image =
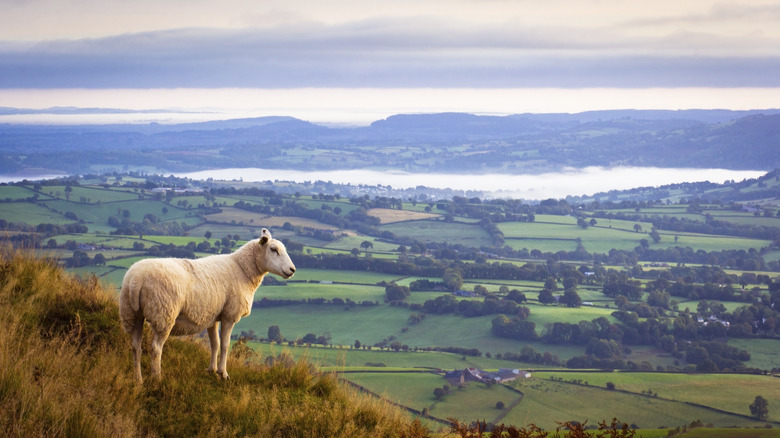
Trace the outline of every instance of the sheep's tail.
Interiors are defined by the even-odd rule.
[[[141,279],[128,272],[122,284],[119,299],[119,305],[120,321],[125,332],[131,333],[138,319],[138,315],[140,308],[141,291],[143,283]]]

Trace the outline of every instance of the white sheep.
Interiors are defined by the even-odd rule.
[[[295,267],[281,242],[272,238],[268,230],[263,229],[261,237],[247,243],[232,254],[216,255],[194,260],[167,258],[141,260],[132,265],[124,277],[119,298],[120,318],[124,330],[132,336],[136,380],[142,383],[141,362],[141,346],[144,321],[149,321],[153,334],[151,349],[151,375],[160,379],[162,347],[170,335],[187,335],[198,334],[207,328],[211,349],[211,361],[208,369],[227,379],[226,363],[232,329],[241,318],[250,314],[255,292],[268,272],[278,275],[286,279],[293,276]],[[216,323],[220,323],[219,337]]]

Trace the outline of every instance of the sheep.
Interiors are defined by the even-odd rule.
[[[169,336],[198,334],[207,329],[211,350],[211,360],[208,370],[215,373],[223,379],[229,379],[226,363],[232,329],[240,319],[250,314],[255,291],[260,285],[265,275],[269,272],[287,279],[293,276],[296,269],[281,241],[273,239],[268,229],[263,229],[260,238],[248,242],[232,254],[216,255],[194,260],[170,258],[141,260],[133,264],[124,276],[119,298],[120,318],[124,331],[131,335],[134,358],[135,379],[140,383],[144,382],[141,370],[141,346],[144,321],[149,322],[153,335],[150,354],[151,358],[151,375],[159,380],[161,376],[161,358],[163,346]],[[220,322],[219,335],[216,324]]]

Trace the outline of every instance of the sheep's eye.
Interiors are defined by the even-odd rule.
[[[278,249],[276,247],[272,247],[271,250],[274,253],[278,255],[279,253]]]

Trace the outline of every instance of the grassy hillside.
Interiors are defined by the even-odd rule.
[[[223,382],[205,371],[208,353],[200,339],[171,339],[166,345],[163,357],[164,380],[137,385],[132,378],[129,340],[118,325],[118,309],[114,295],[93,279],[82,280],[65,273],[51,260],[37,258],[3,248],[0,270],[0,321],[6,334],[0,338],[0,435],[7,436],[322,436],[426,436],[427,432],[396,408],[344,389],[332,375],[315,372],[306,361],[274,360],[272,365],[252,365],[248,363],[260,363],[249,348],[234,348],[228,365],[232,379]],[[144,360],[144,368],[148,373],[148,360]]]

